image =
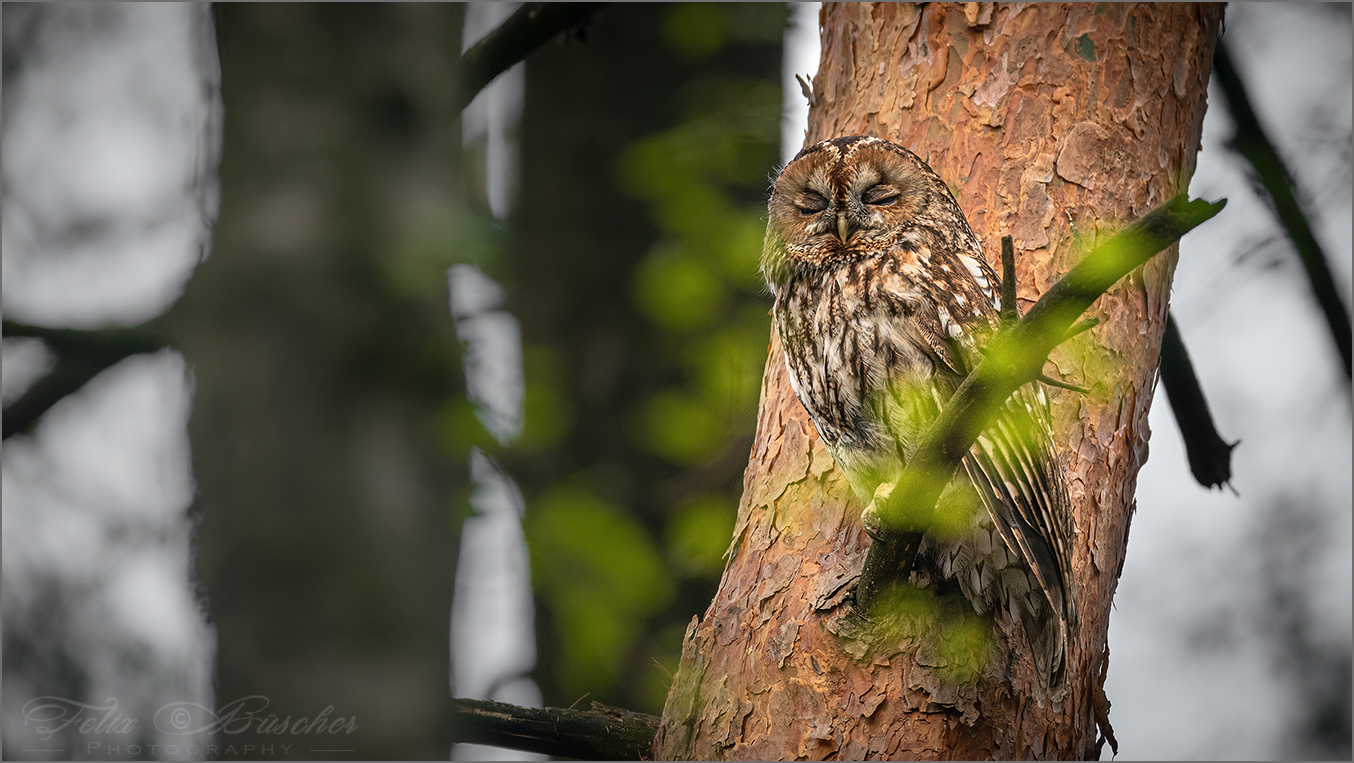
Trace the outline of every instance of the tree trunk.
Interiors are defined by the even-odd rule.
[[[444,410],[463,396],[461,348],[447,311],[446,264],[433,260],[447,208],[458,208],[462,150],[455,92],[462,9],[434,4],[240,4],[215,5],[225,107],[220,209],[211,255],[196,270],[183,296],[163,318],[171,344],[192,364],[196,385],[189,431],[193,461],[196,570],[217,639],[216,708],[262,694],[265,716],[315,719],[322,710],[357,721],[351,733],[311,738],[306,747],[352,749],[354,757],[404,759],[445,757],[450,746],[447,635],[458,544],[448,504],[465,483],[464,458],[445,453]],[[266,755],[299,738],[267,733],[261,720],[216,736],[223,757]]]
[[[1125,553],[1137,473],[1147,456],[1147,424],[1177,249],[1172,247],[1123,280],[1091,308],[1101,325],[1055,352],[1045,372],[1093,388],[1089,395],[1052,390],[1056,440],[1068,477],[1076,522],[1072,567],[1082,618],[1069,650],[1069,693],[1058,703],[1037,701],[1029,647],[1019,623],[1001,614],[994,619],[988,657],[967,682],[947,667],[944,648],[924,635],[881,642],[845,605],[870,543],[859,523],[860,507],[792,390],[774,331],[762,389],[759,421],[729,559],[718,593],[703,618],[692,620],[655,744],[656,759],[1096,758],[1097,715],[1103,716],[1109,610]],[[999,238],[1015,237],[1019,303],[1025,310],[1097,240],[1186,189],[1199,145],[1210,63],[1223,7],[1194,5],[825,4],[821,17],[823,56],[814,84],[808,142],[858,133],[883,136],[915,151],[950,185],[998,272]]]

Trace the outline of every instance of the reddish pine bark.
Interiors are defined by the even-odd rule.
[[[773,335],[762,390],[757,438],[747,468],[733,546],[719,590],[705,615],[692,621],[656,742],[657,759],[1089,758],[1096,754],[1096,698],[1108,666],[1107,633],[1110,606],[1124,557],[1137,474],[1148,453],[1148,418],[1176,253],[1174,246],[1115,286],[1091,308],[1101,326],[1054,352],[1048,372],[1094,388],[1091,395],[1053,390],[1055,435],[1070,481],[1076,524],[1073,567],[1082,618],[1069,652],[1070,694],[1056,704],[1036,702],[1028,644],[1018,623],[995,617],[991,658],[976,681],[957,682],[927,638],[905,638],[870,649],[843,602],[870,542],[859,526],[859,506],[791,389],[779,344]],[[1222,15],[1221,5],[892,4],[826,4],[821,15],[823,58],[814,82],[808,141],[861,133],[888,138],[915,151],[951,186],[998,272],[999,238],[1015,237],[1020,307],[1027,308],[1095,241],[1186,189],[1198,149],[1211,57]]]

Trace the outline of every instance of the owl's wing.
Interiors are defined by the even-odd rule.
[[[929,246],[924,242],[916,242],[910,250],[900,247],[891,252],[895,268],[906,271],[911,267],[914,277],[908,281],[914,290],[894,291],[893,298],[905,307],[913,332],[913,344],[932,359],[939,382],[948,375],[960,380],[967,375],[980,347],[996,327],[998,318],[997,299],[992,290],[991,269],[981,257]]]
[[[874,398],[873,420],[885,424],[892,441],[898,444],[897,460],[906,464],[922,432],[966,376],[977,357],[980,338],[996,326],[997,312],[991,296],[983,290],[988,282],[975,258],[931,247],[925,239],[909,239],[892,248],[879,267],[880,276],[871,283],[870,298],[885,306],[883,319],[874,327],[872,357],[877,358],[875,386],[889,393]]]
[[[1067,579],[1070,574],[1070,504],[1052,447],[1046,399],[1036,384],[1018,388],[1003,408],[994,423],[981,434],[963,463],[1007,546],[1026,561],[1051,610],[1043,611],[1044,602],[1034,597],[1032,606],[1018,607],[1042,673],[1054,684],[1061,683],[1068,629],[1076,624],[1076,605]]]

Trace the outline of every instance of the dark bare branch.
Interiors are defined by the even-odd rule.
[[[1255,172],[1256,184],[1272,202],[1279,220],[1296,248],[1317,302],[1325,318],[1331,336],[1340,354],[1347,383],[1351,378],[1351,329],[1348,311],[1337,293],[1325,254],[1317,241],[1295,192],[1291,175],[1264,131],[1252,107],[1244,86],[1233,64],[1224,41],[1219,41],[1214,52],[1213,73],[1222,90],[1236,126],[1230,146],[1250,162]]]
[[[34,383],[20,398],[3,409],[3,438],[31,430],[41,416],[64,397],[77,391],[98,374],[131,355],[154,352],[166,346],[167,342],[153,322],[139,327],[90,330],[61,329],[34,326],[6,320],[3,324],[3,335],[9,337],[31,337],[41,339],[57,355],[53,369]]]
[[[1237,443],[1226,443],[1217,431],[1188,354],[1172,316],[1168,313],[1161,351],[1160,378],[1184,441],[1191,471],[1199,484],[1212,488],[1228,483],[1231,477],[1230,453]]]
[[[646,760],[652,757],[653,742],[659,723],[658,717],[593,703],[590,711],[555,708],[529,708],[491,701],[459,698],[452,700],[454,738],[459,742],[491,745],[561,757],[589,760]]]

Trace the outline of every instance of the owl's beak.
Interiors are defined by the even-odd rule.
[[[839,238],[844,245],[846,243],[850,232],[845,213],[839,213],[837,217],[837,230]]]

